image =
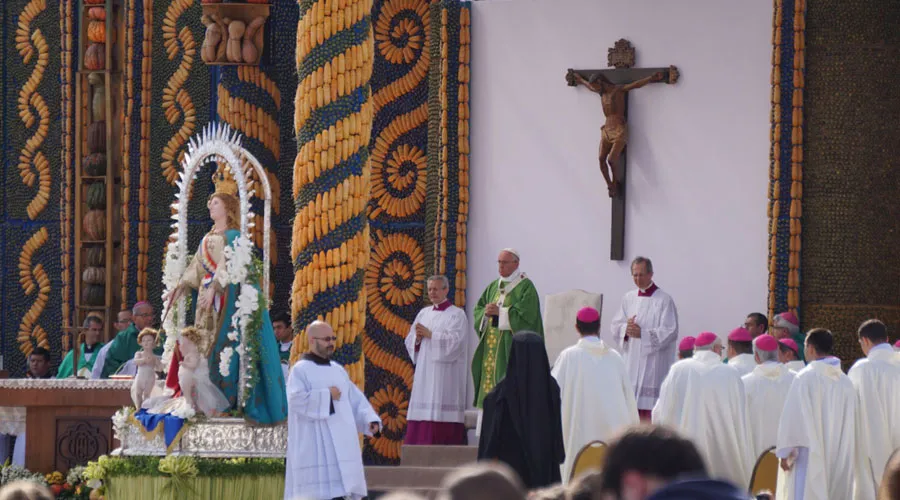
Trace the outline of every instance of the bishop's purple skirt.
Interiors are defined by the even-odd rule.
[[[467,445],[467,435],[464,423],[448,422],[416,421],[408,421],[408,424],[404,444],[411,445]]]

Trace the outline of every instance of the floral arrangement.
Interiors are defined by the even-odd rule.
[[[44,476],[38,473],[34,473],[23,467],[18,465],[11,465],[7,459],[7,461],[0,470],[0,487],[16,481],[28,481],[43,485],[48,487],[48,483]]]

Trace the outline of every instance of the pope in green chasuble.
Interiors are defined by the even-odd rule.
[[[519,258],[516,250],[504,249],[498,259],[500,279],[493,281],[482,294],[474,309],[474,325],[480,341],[473,356],[472,369],[475,392],[475,407],[482,408],[483,399],[506,374],[507,363],[513,335],[521,331],[531,331],[543,336],[543,329],[539,298],[534,284],[525,274],[518,270]]]

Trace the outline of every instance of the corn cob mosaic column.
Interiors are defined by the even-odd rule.
[[[298,151],[293,170],[293,196],[296,209],[291,248],[295,274],[292,290],[292,317],[300,336],[295,340],[291,358],[294,362],[308,347],[305,326],[315,319],[323,319],[333,326],[337,337],[334,359],[345,366],[353,382],[362,388],[364,383],[364,364],[362,356],[362,331],[365,324],[366,298],[363,280],[369,257],[369,231],[366,210],[369,199],[369,146],[373,113],[370,88],[374,42],[370,19],[372,0],[347,0],[343,2],[299,0],[300,18],[297,31],[298,86],[295,101],[295,124]]]

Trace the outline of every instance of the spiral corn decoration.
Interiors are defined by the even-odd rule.
[[[46,244],[49,237],[47,229],[42,227],[26,241],[19,259],[19,282],[27,297],[37,292],[37,298],[25,315],[19,327],[17,338],[21,352],[27,357],[32,351],[37,346],[49,349],[50,345],[46,331],[37,322],[38,318],[47,306],[51,286],[49,276],[41,264],[32,265],[32,259],[37,250]]]
[[[293,175],[293,195],[296,209],[291,248],[295,274],[292,290],[292,315],[301,332],[292,349],[292,362],[308,348],[304,327],[316,319],[323,319],[333,327],[337,336],[335,360],[344,365],[355,385],[364,386],[364,361],[362,357],[362,331],[365,323],[366,301],[363,277],[369,257],[369,229],[365,211],[369,200],[369,146],[373,113],[369,81],[372,75],[374,42],[370,20],[372,0],[318,1],[300,0],[296,56],[299,82],[295,100],[295,126],[298,149]]]
[[[770,231],[769,254],[769,316],[784,311],[790,311],[797,314],[800,303],[800,261],[801,239],[803,142],[803,97],[805,66],[805,0],[794,0],[792,11],[785,11],[784,0],[775,0],[773,21],[772,98],[772,131],[769,206]],[[794,43],[787,42],[789,37]]]

